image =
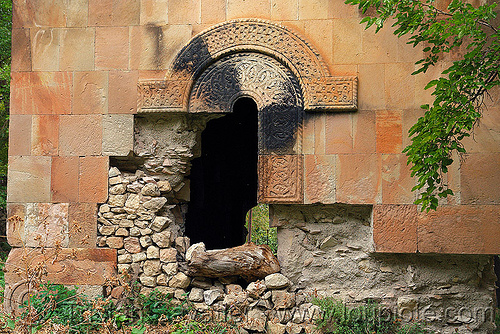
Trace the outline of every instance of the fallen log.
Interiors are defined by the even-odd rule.
[[[272,253],[271,249],[266,245],[256,245],[250,242],[236,247],[218,250],[206,250],[204,243],[193,244],[186,252],[187,270],[188,275],[194,277],[207,277],[216,278],[230,276],[239,276],[243,278],[248,282],[263,278],[270,274],[276,273],[280,271],[280,266],[278,260]]]

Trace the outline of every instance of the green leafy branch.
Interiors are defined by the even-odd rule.
[[[495,10],[496,4],[484,5],[475,8],[471,4],[458,0],[452,0],[446,11],[436,8],[433,0],[346,0],[347,4],[357,5],[364,15],[370,7],[375,11],[374,15],[364,17],[360,22],[366,24],[366,28],[375,25],[377,33],[389,18],[394,18],[395,35],[399,37],[409,35],[408,43],[414,46],[423,45],[424,57],[415,63],[420,66],[413,74],[426,72],[429,67],[433,66],[447,53],[463,47],[466,52],[462,58],[453,62],[451,66],[442,72],[442,77],[429,83],[425,88],[435,87],[432,94],[435,98],[433,105],[421,105],[426,112],[409,131],[412,142],[403,151],[407,155],[413,176],[417,178],[417,184],[412,190],[420,193],[415,203],[421,205],[423,210],[437,209],[439,197],[444,198],[453,193],[446,181],[445,175],[453,161],[453,156],[456,152],[461,157],[466,151],[462,143],[463,139],[470,136],[485,107],[484,99],[488,96],[488,91],[499,85],[500,47],[499,29],[491,23],[496,16]]]

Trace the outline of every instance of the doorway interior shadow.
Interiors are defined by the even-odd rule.
[[[191,197],[186,218],[186,235],[191,238],[191,243],[204,242],[208,249],[218,249],[238,246],[244,243],[246,238],[245,217],[248,211],[257,204],[257,197],[258,175],[257,169],[258,157],[258,111],[256,103],[250,98],[242,97],[233,104],[233,112],[227,114],[220,118],[209,121],[201,136],[201,156],[192,160],[192,164],[190,176],[191,184]]]

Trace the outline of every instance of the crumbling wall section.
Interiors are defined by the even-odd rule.
[[[335,297],[348,303],[359,303],[371,300],[386,306],[404,320],[421,321],[438,333],[492,333],[493,327],[495,276],[493,270],[493,257],[485,255],[382,254],[373,252],[373,242],[371,222],[371,206],[332,205],[328,206],[295,206],[273,205],[271,209],[272,224],[278,227],[278,256],[282,269],[282,273],[293,281],[297,289],[309,293],[315,291],[322,295]]]

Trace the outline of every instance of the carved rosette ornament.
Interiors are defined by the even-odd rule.
[[[307,111],[353,111],[357,109],[357,77],[334,77],[330,75],[319,53],[303,39],[285,27],[266,21],[254,19],[240,19],[217,25],[196,36],[179,52],[165,80],[161,81],[140,81],[138,113],[159,112],[217,113],[231,113],[234,102],[241,97],[250,97],[256,102],[259,113],[259,201],[266,203],[303,203],[303,159],[301,152],[303,113]]]

